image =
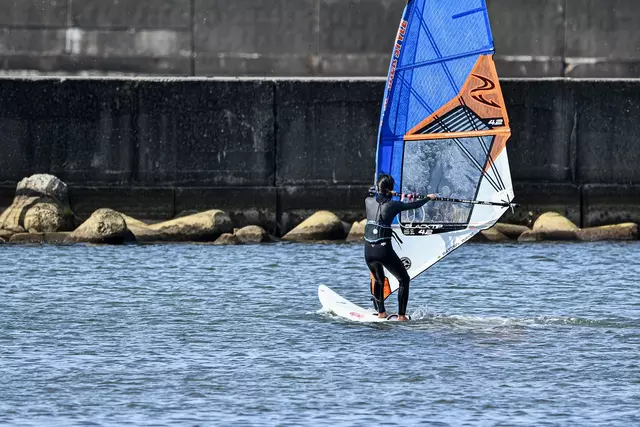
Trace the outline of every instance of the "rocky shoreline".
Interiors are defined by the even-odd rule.
[[[362,242],[365,220],[348,225],[330,211],[318,211],[279,239],[255,224],[236,229],[228,214],[221,210],[189,213],[164,222],[149,224],[111,209],[98,209],[85,221],[80,224],[70,207],[67,185],[53,175],[38,174],[24,179],[17,185],[15,197],[11,206],[0,215],[0,243],[21,244],[108,244],[178,242],[196,242],[219,245],[256,244],[280,241],[295,242]],[[498,223],[491,229],[482,231],[472,239],[476,242],[598,241],[605,240],[639,240],[638,224],[628,223],[589,228],[580,228],[558,213],[548,212],[539,216],[531,226]]]

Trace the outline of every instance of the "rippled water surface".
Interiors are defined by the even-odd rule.
[[[53,247],[0,246],[0,425],[386,425],[640,425],[640,243],[592,244],[468,244],[412,282],[409,310],[415,319],[407,324],[364,325],[345,322],[320,311],[316,287],[323,282],[356,303],[368,304],[367,275],[360,245],[304,245],[284,244],[229,247],[186,245],[103,247],[81,246]]]

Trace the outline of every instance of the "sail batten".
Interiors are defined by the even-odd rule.
[[[417,276],[467,241],[481,230],[491,227],[504,213],[514,197],[506,146],[512,132],[493,59],[494,47],[485,0],[410,0],[404,10],[393,49],[379,123],[376,174],[388,173],[395,177],[397,193],[440,194],[444,201],[430,202],[422,208],[401,213],[391,226],[402,236],[403,243],[393,242],[394,248],[402,259],[411,277]],[[397,290],[397,280],[387,273],[391,291]]]

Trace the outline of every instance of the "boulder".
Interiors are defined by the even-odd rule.
[[[54,232],[50,233],[44,233],[44,239],[45,243],[49,244],[56,245],[71,243],[71,239],[70,238],[71,232]]]
[[[624,224],[609,225],[605,226],[581,229],[577,233],[579,240],[584,241],[617,240],[637,240],[639,236],[638,231],[638,225],[634,223],[622,223]]]
[[[542,234],[537,232],[531,231],[526,231],[519,236],[518,241],[519,242],[535,242],[544,240]]]
[[[64,208],[69,207],[68,187],[65,183],[53,175],[45,174],[36,174],[22,180],[18,184],[16,190],[16,197],[20,196],[31,197],[47,197],[59,203]]]
[[[483,230],[474,237],[474,241],[479,242],[507,242],[512,240],[507,236],[501,232],[495,227],[485,230]]]
[[[64,213],[59,205],[52,203],[38,203],[29,209],[26,214],[24,220],[24,228],[30,233],[56,232],[56,231],[68,228],[64,218]]]
[[[3,244],[7,242],[2,238],[0,236],[0,244]]]
[[[213,244],[216,245],[238,245],[243,243],[237,236],[231,233],[224,233],[219,237],[217,238]]]
[[[271,241],[269,234],[262,228],[258,226],[253,225],[244,227],[234,232],[235,236],[243,243],[262,243]]]
[[[12,236],[9,243],[16,244],[41,244],[45,243],[44,233],[17,233]]]
[[[328,211],[319,211],[308,218],[284,236],[282,240],[293,241],[307,241],[330,240],[341,240],[345,238],[345,231],[341,220],[334,214]]]
[[[9,241],[12,236],[12,235],[17,234],[12,231],[0,229],[0,238],[4,239],[5,241]]]
[[[148,230],[155,232],[146,237],[152,237],[159,240],[168,241],[214,241],[224,233],[229,233],[233,231],[233,224],[228,214],[220,210],[211,210],[204,212],[195,214],[148,226]]]
[[[151,229],[149,225],[141,221],[121,213],[120,214],[124,219],[126,223],[127,227],[135,237],[137,242],[146,242],[161,241],[163,240],[161,232]]]
[[[365,219],[358,222],[354,222],[348,235],[346,239],[348,241],[362,241],[364,237],[365,224],[367,220]]]
[[[573,231],[578,230],[578,227],[568,219],[560,214],[555,212],[548,212],[541,215],[535,222],[532,228],[533,231]]]
[[[577,235],[579,228],[569,220],[560,214],[553,212],[547,212],[539,217],[534,224],[531,233],[535,233],[538,235],[537,240],[577,240]],[[527,236],[522,240],[518,241],[531,241],[531,235],[526,232]]]
[[[69,230],[73,229],[73,214],[70,208],[67,185],[53,175],[39,174],[24,179],[17,184],[15,197],[11,206],[0,215],[0,229],[6,230],[16,233],[23,233],[29,229],[35,232]]]
[[[111,209],[99,209],[92,214],[90,218],[68,236],[71,242],[82,243],[121,244],[135,239],[133,235],[129,230],[125,221],[121,214]]]
[[[525,232],[530,231],[530,228],[522,225],[511,224],[501,223],[496,223],[494,228],[501,233],[511,239],[516,240]]]

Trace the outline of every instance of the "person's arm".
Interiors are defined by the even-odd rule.
[[[436,194],[429,194],[426,198],[411,202],[396,202],[398,205],[394,206],[397,210],[396,214],[403,211],[416,209],[421,207],[430,201],[436,198]]]
[[[423,199],[411,202],[401,202],[401,211],[411,210],[416,209],[421,207],[431,200],[430,198],[427,198]]]

